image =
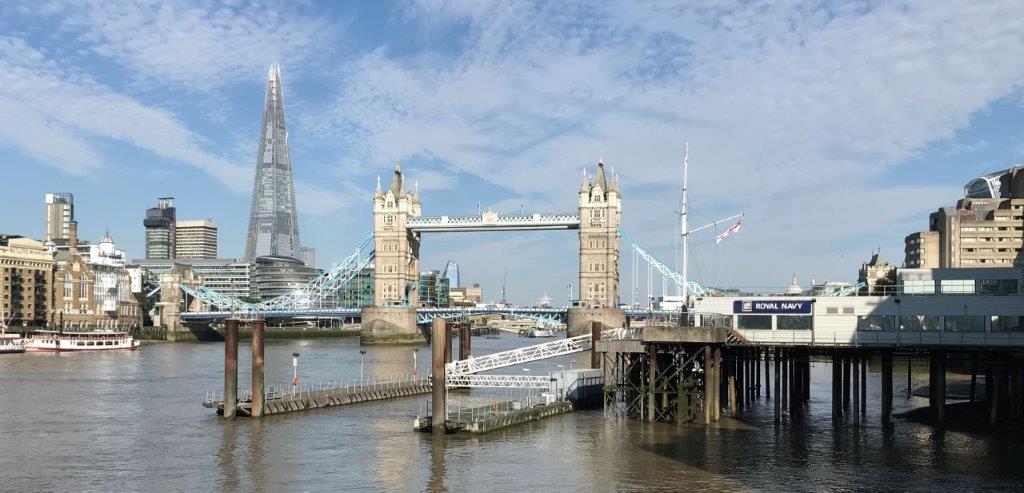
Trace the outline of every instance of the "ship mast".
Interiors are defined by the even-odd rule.
[[[682,237],[682,276],[683,280],[682,295],[684,307],[688,307],[688,296],[689,292],[688,279],[688,237],[687,197],[688,177],[688,141],[684,141],[684,148],[683,173],[683,179],[680,220],[681,220],[680,232]]]

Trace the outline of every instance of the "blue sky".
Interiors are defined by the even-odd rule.
[[[5,194],[0,231],[40,237],[43,229],[43,193],[74,192],[82,237],[96,241],[106,228],[133,258],[142,256],[142,215],[158,196],[173,195],[181,218],[211,217],[221,225],[221,257],[242,255],[267,65],[281,62],[304,245],[316,247],[321,268],[345,254],[370,230],[370,199],[375,180],[398,160],[422,188],[425,215],[469,213],[480,203],[501,210],[573,211],[581,166],[592,166],[599,153],[622,177],[625,229],[659,257],[673,259],[682,142],[689,139],[694,223],[744,210],[744,230],[716,247],[712,233],[695,240],[694,270],[704,282],[727,286],[784,286],[790,278],[850,280],[874,247],[895,264],[902,261],[902,236],[927,226],[927,212],[957,199],[962,184],[977,173],[1024,162],[1024,5],[1018,1],[824,2],[635,2],[422,1],[345,3],[74,1],[3,2],[0,9],[0,162]],[[461,263],[463,280],[481,282],[489,295],[497,296],[506,265],[512,300],[531,303],[544,293],[561,298],[576,275],[576,239],[572,232],[427,237],[421,267],[441,269],[449,257]],[[633,300],[632,254],[623,251],[622,298]],[[646,270],[641,268],[639,296],[646,295]]]

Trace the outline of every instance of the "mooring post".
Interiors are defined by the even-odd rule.
[[[893,383],[893,358],[891,353],[887,351],[882,353],[881,358],[882,369],[881,390],[881,417],[883,422],[887,423],[891,421],[893,391],[892,387]]]
[[[445,364],[451,363],[453,355],[452,347],[454,340],[453,331],[448,328],[446,323],[444,339],[445,343],[444,348],[443,360]]]
[[[265,320],[257,320],[253,322],[252,343],[252,392],[251,417],[262,417],[264,409],[265,399],[264,390],[265,358]]]
[[[237,401],[238,379],[238,320],[233,318],[225,320],[225,352],[224,375],[224,391],[223,400],[224,404],[223,417],[228,418],[232,418],[236,417]]]
[[[436,434],[444,433],[444,423],[446,419],[445,366],[446,346],[450,348],[445,321],[442,317],[435,317],[432,322],[431,340],[432,350],[432,371],[431,375],[432,395],[432,405],[431,418],[432,432]]]
[[[591,326],[591,368],[594,369],[600,368],[600,354],[597,349],[597,342],[601,340],[602,327],[600,322],[592,321]]]
[[[459,361],[469,359],[471,354],[472,336],[472,330],[469,324],[460,326],[459,345],[460,350],[459,353]]]

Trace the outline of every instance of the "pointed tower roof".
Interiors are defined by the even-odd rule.
[[[394,174],[391,182],[390,189],[391,193],[396,197],[400,196],[400,195],[404,190],[404,180],[401,172],[400,163],[395,163]]]
[[[602,191],[607,191],[608,187],[607,180],[604,168],[603,159],[603,155],[599,159],[594,184],[600,187]]]

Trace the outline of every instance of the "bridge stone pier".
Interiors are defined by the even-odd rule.
[[[389,187],[383,190],[379,178],[374,196],[374,262],[375,284],[374,306],[362,309],[361,342],[367,344],[425,343],[424,334],[417,325],[416,311],[418,307],[419,255],[422,234],[479,231],[579,230],[579,301],[568,313],[568,331],[570,336],[590,332],[591,322],[598,322],[610,328],[623,326],[626,318],[624,310],[617,308],[619,297],[619,231],[622,205],[618,177],[607,177],[603,162],[598,162],[595,174],[592,178],[584,171],[578,194],[579,213],[544,213],[503,215],[490,211],[475,216],[453,216],[421,217],[421,204],[418,190],[408,191],[400,166],[396,165]]]

